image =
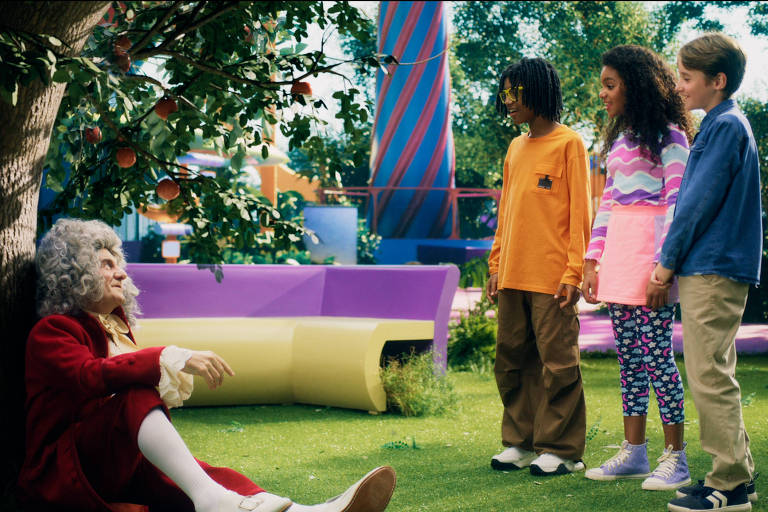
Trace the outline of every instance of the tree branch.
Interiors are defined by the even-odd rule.
[[[161,19],[159,19],[151,29],[133,46],[129,52],[131,55],[135,55],[151,41],[152,37],[159,33],[165,23],[179,8],[183,6],[183,2],[177,1],[168,9]]]
[[[190,58],[179,52],[164,50],[157,53],[172,57],[200,70],[209,73],[226,78],[231,81],[247,85],[258,87],[265,89],[276,89],[275,85],[280,85],[280,82],[261,82],[240,77],[222,70],[202,63]]]
[[[86,93],[88,100],[96,107],[105,123],[111,127],[125,143],[139,153],[143,155],[147,158],[157,163],[169,174],[177,176],[177,173],[168,169],[168,165],[184,170],[190,175],[202,176],[203,175],[182,165],[161,160],[128,138],[111,118],[108,113],[103,108],[99,102],[94,101],[93,97]]]
[[[175,58],[185,63],[202,71],[223,77],[234,82],[270,90],[276,90],[282,85],[290,85],[311,75],[319,73],[327,73],[336,74],[342,76],[337,72],[332,72],[333,69],[343,64],[355,62],[363,59],[353,59],[342,61],[328,66],[320,67],[316,67],[317,60],[308,71],[291,80],[262,82],[244,78],[214,67],[203,64],[178,52],[172,51],[162,50],[157,52],[157,55],[164,55]]]
[[[126,74],[125,77],[127,79],[151,83],[160,87],[165,91],[169,90],[158,80],[154,78],[150,77],[146,75],[130,74]]]
[[[171,47],[183,36],[188,33],[198,29],[222,15],[238,7],[239,3],[235,2],[227,5],[216,10],[210,14],[200,19],[195,23],[181,27],[168,36],[166,40],[155,48],[133,54],[134,60],[143,60],[152,56],[169,52]]]
[[[224,7],[217,8],[209,15],[202,18],[192,25],[184,27],[171,36],[173,40],[177,39],[181,36],[195,30],[212,21],[218,17],[238,7],[239,3],[237,2],[233,2]]]

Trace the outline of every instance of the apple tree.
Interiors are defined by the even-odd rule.
[[[313,135],[324,100],[307,95],[311,82],[336,73],[344,62],[376,67],[381,56],[369,55],[347,59],[326,55],[325,42],[333,31],[353,38],[368,25],[360,11],[348,2],[236,2],[174,1],[74,2],[5,2],[0,27],[0,298],[0,348],[3,415],[14,440],[0,470],[6,489],[12,481],[23,450],[23,347],[27,332],[34,321],[34,255],[36,235],[49,225],[54,214],[100,219],[116,225],[125,212],[158,202],[195,228],[187,243],[190,256],[195,263],[218,264],[225,249],[263,244],[286,245],[300,238],[302,227],[280,218],[277,210],[266,199],[233,185],[232,177],[254,150],[266,158],[277,129],[294,148]],[[176,159],[202,140],[231,158],[232,170],[219,177],[206,176],[179,164]],[[357,123],[368,114],[350,81],[344,87],[333,96],[345,106],[338,115],[347,123]],[[58,192],[57,199],[38,217],[38,196],[44,175],[46,187]],[[322,39],[310,47],[309,29],[316,24],[324,31]]]

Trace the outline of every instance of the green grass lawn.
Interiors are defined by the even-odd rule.
[[[239,470],[270,491],[303,503],[316,503],[339,493],[371,468],[389,464],[397,470],[398,484],[388,510],[397,511],[629,511],[664,510],[673,493],[642,491],[640,481],[596,482],[585,479],[582,473],[550,478],[532,477],[527,471],[499,472],[490,469],[490,457],[502,448],[499,440],[501,408],[492,374],[450,373],[460,398],[455,412],[441,416],[409,418],[391,414],[373,415],[360,411],[301,405],[175,409],[173,421],[197,458]],[[582,361],[588,411],[587,428],[598,432],[587,444],[585,460],[588,467],[596,466],[614,453],[623,438],[617,364],[613,358],[587,358]],[[766,475],[756,483],[761,499],[752,510],[768,510],[768,468],[765,457],[768,446],[768,356],[741,357],[737,375],[742,388],[745,422],[751,438],[751,449],[757,465]],[[688,442],[688,457],[693,479],[702,478],[710,466],[709,456],[701,451],[698,439],[698,422],[692,399],[686,392],[686,435]],[[663,438],[654,399],[650,402],[648,438],[652,461],[662,453]]]

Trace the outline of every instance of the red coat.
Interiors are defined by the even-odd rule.
[[[108,338],[98,320],[84,313],[78,316],[52,315],[41,319],[31,331],[26,348],[27,430],[25,462],[20,472],[19,485],[23,499],[31,505],[47,504],[46,511],[55,503],[57,510],[74,510],[78,512],[122,512],[136,510],[136,506],[107,503],[91,485],[81,466],[76,438],[76,428],[88,425],[98,427],[99,423],[90,423],[90,418],[98,417],[98,411],[109,411],[108,401],[114,404],[113,394],[138,406],[125,420],[130,423],[136,435],[145,415],[154,407],[162,407],[168,412],[154,389],[160,381],[160,355],[164,347],[145,348],[135,352],[108,357]],[[142,457],[134,438],[117,445],[118,452],[134,461],[143,461],[144,493],[139,503],[151,503],[160,496],[165,509],[181,511],[193,509],[192,503],[170,479]],[[264,491],[245,476],[229,468],[212,466],[198,460],[201,467],[212,479],[225,487],[242,495],[251,495]],[[131,478],[131,466],[121,466],[114,474],[110,473],[111,483],[119,486]],[[114,312],[126,320],[121,308]]]
[[[83,411],[98,406],[100,401],[131,386],[156,387],[160,378],[160,354],[164,347],[153,347],[109,358],[107,337],[99,322],[85,313],[77,316],[53,315],[41,319],[30,332],[26,348],[26,458],[19,475],[19,485],[23,495],[78,510],[113,512],[117,509],[107,504],[92,488],[80,467],[73,435],[73,424]],[[125,319],[122,309],[114,311]]]

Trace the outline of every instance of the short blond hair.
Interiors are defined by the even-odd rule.
[[[724,73],[727,78],[726,86],[724,90],[727,99],[740,87],[745,73],[746,57],[738,42],[731,37],[720,32],[712,32],[703,35],[685,44],[679,51],[679,56],[684,66],[689,69],[701,71],[710,78],[716,77],[718,73]]]

